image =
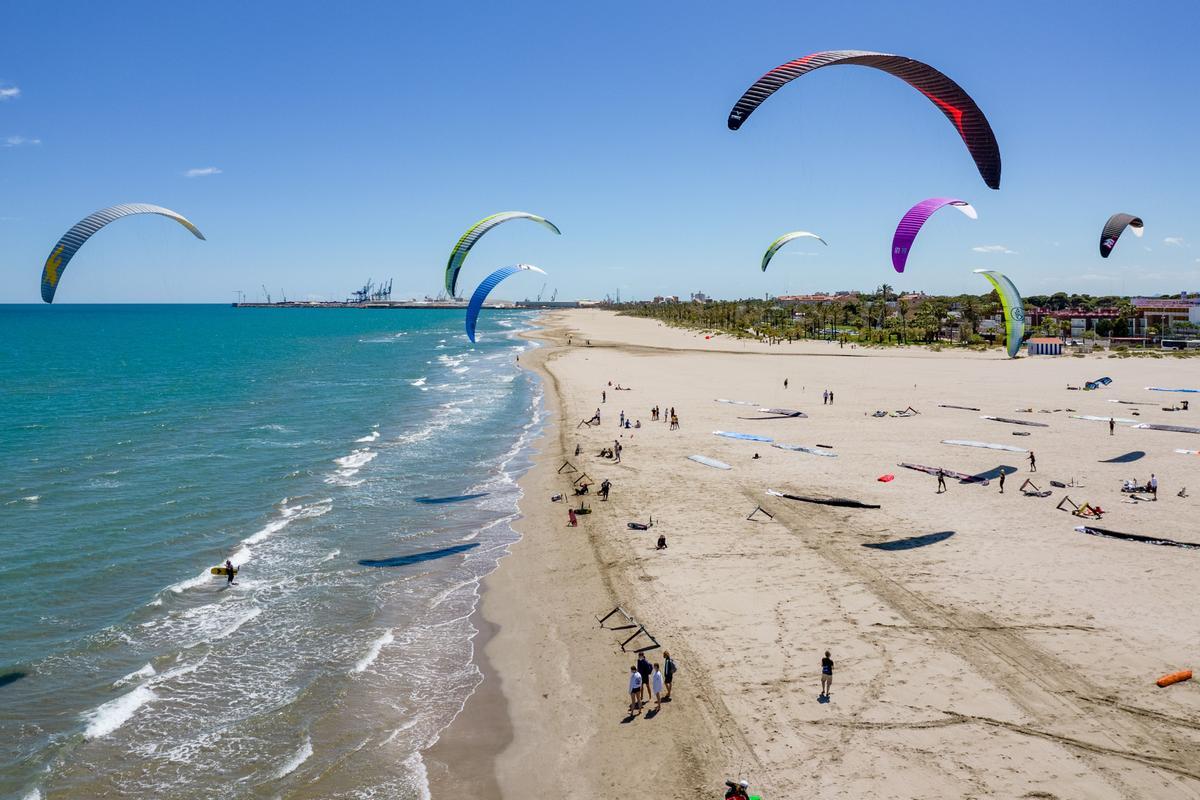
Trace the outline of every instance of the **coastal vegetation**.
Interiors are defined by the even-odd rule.
[[[693,300],[657,299],[651,302],[628,302],[611,306],[623,314],[656,319],[673,326],[774,343],[805,339],[850,342],[867,346],[923,345],[935,349],[958,347],[981,349],[1004,341],[1002,302],[996,292],[942,296],[897,293],[893,287],[884,283],[871,292],[844,292],[833,295],[730,300]],[[1114,337],[1127,337],[1138,314],[1129,297],[1060,293],[1024,297],[1027,335],[1072,339],[1071,317],[1057,312],[1077,312],[1080,316],[1106,314],[1090,321],[1088,329],[1074,336],[1085,346]],[[1137,352],[1125,345],[1115,345],[1112,350],[1129,356]],[[1151,340],[1163,333],[1153,326],[1144,332]],[[1188,336],[1198,332],[1177,328],[1173,332]]]

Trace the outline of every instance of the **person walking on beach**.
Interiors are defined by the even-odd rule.
[[[602,403],[606,403],[606,390],[602,390]]]
[[[945,480],[945,474],[943,469],[939,469],[937,473],[938,484],[937,493],[939,494],[947,491]]]
[[[611,485],[610,481],[606,478],[602,482],[600,486],[599,495],[602,501],[607,501]]]
[[[614,463],[620,463],[621,459],[621,447],[619,441],[614,440],[613,457],[614,455]]]
[[[665,691],[665,699],[670,700],[673,677],[677,670],[677,665],[673,660],[669,652],[664,651],[663,672]]]
[[[1001,468],[999,478],[999,492],[1004,494],[1004,488],[1006,476],[1006,473],[1004,469]]]
[[[1031,450],[1029,453],[1028,459],[1030,466],[1030,472],[1037,472],[1036,462],[1036,458],[1035,453]]]
[[[829,403],[831,406],[834,402],[834,394],[832,390],[830,390],[829,395]]]
[[[227,586],[233,585],[235,582],[234,577],[235,579],[236,570],[230,559],[227,559],[225,563],[225,570],[227,578]]]
[[[786,390],[788,387],[788,380],[786,377],[783,382],[783,388]]]
[[[640,653],[636,663],[636,671],[639,673],[641,681],[641,689],[645,694],[648,700],[650,693],[650,685],[649,681],[653,670],[651,663],[645,657],[644,653]]]
[[[640,709],[640,705],[642,686],[642,679],[636,667],[631,665],[628,686],[628,693],[630,698],[629,713],[634,714]]]
[[[1110,417],[1109,424],[1110,436],[1114,436],[1115,423],[1115,419],[1112,417]]]
[[[828,699],[832,683],[833,667],[833,663],[830,651],[825,651],[825,654],[821,661],[821,688],[820,697]]]
[[[829,391],[824,389],[823,394],[823,405],[827,405],[829,400]]]
[[[651,679],[651,692],[656,702],[655,709],[660,709],[662,704],[662,696],[664,689],[664,677],[660,669],[658,664],[654,664]]]
[[[1155,500],[1157,500],[1157,496],[1158,482],[1156,476],[1152,473],[1151,477],[1148,483],[1148,488],[1150,493]]]
[[[569,507],[568,512],[568,527],[577,527],[578,523],[577,516],[575,510]]]
[[[619,428],[624,428],[625,422],[625,415],[622,409],[619,416]]]

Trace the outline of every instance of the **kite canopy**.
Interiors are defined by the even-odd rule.
[[[538,267],[526,264],[518,264],[500,268],[489,275],[480,283],[474,292],[468,304],[465,321],[466,333],[473,344],[476,340],[475,336],[477,319],[484,301],[492,290],[501,282],[512,275],[522,271],[533,271],[545,275],[546,273]]]
[[[896,273],[903,273],[910,250],[918,233],[927,220],[938,210],[949,205],[956,208],[971,219],[978,219],[977,211],[966,201],[949,198],[929,198],[915,205],[903,216],[895,231],[893,239],[892,260]]]
[[[826,242],[818,235],[814,233],[803,231],[793,231],[785,234],[773,241],[762,258],[761,269],[765,272],[769,263],[777,251],[790,241],[799,238],[812,238],[828,246]]]
[[[445,274],[445,285],[448,296],[455,297],[458,277],[469,251],[481,237],[493,228],[508,221],[516,219],[529,219],[542,225],[557,235],[561,235],[561,231],[547,219],[527,212],[511,211],[491,215],[472,225],[457,242],[450,255]]]
[[[840,50],[814,53],[779,66],[765,74],[749,88],[737,102],[728,117],[728,128],[737,131],[753,111],[783,85],[812,71],[829,65],[860,65],[881,70],[901,79],[922,93],[939,108],[959,133],[986,184],[993,189],[1000,189],[1001,161],[998,144],[988,121],[973,99],[955,82],[929,65],[902,56],[855,50]]]
[[[1007,355],[1012,359],[1018,355],[1024,335],[1025,325],[1025,318],[1022,299],[1014,284],[1002,273],[992,270],[973,270],[988,280],[999,295],[1004,313]]]
[[[123,204],[109,207],[93,213],[73,226],[56,244],[44,265],[41,281],[41,291],[43,302],[52,303],[59,283],[69,261],[90,237],[111,222],[126,216],[141,214],[157,214],[174,220],[189,230],[197,239],[205,240],[203,234],[185,217],[169,209],[149,204]]]
[[[1128,227],[1135,236],[1140,237],[1144,234],[1144,225],[1141,218],[1125,213],[1116,213],[1109,218],[1102,230],[1100,240],[1100,255],[1105,258],[1109,256],[1122,232]]]

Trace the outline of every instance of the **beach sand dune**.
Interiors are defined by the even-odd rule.
[[[764,798],[1066,797],[1200,797],[1200,687],[1191,682],[1158,690],[1157,676],[1195,665],[1200,622],[1189,601],[1200,553],[1076,534],[1081,519],[1055,507],[1064,496],[1105,508],[1104,528],[1200,542],[1196,500],[1175,496],[1183,486],[1200,495],[1200,461],[1172,452],[1189,445],[1189,435],[1109,426],[1068,415],[1111,415],[1109,399],[1146,400],[1145,386],[1177,382],[1195,367],[1173,359],[1003,359],[998,352],[965,354],[914,349],[853,350],[811,341],[777,348],[683,331],[598,310],[548,315],[542,334],[551,344],[521,360],[543,374],[555,422],[547,427],[535,468],[524,478],[522,540],[487,582],[480,614],[497,628],[484,645],[490,680],[427,756],[434,797],[470,796],[720,797],[723,779],[746,777]],[[680,664],[673,703],[626,721],[624,684],[635,655],[619,651],[620,632],[600,629],[595,619],[619,604],[644,623]],[[614,488],[607,504],[592,495],[578,528],[566,528],[566,506],[548,498],[569,489],[570,476],[556,473],[564,459]],[[1025,454],[941,445],[942,438],[1000,441],[1007,431],[979,413],[1048,423],[1011,442],[1037,453],[1038,473],[1030,474]],[[713,430],[734,430],[792,443],[832,445],[833,459],[714,436]],[[730,396],[805,411],[809,418],[743,421],[744,407],[712,402]],[[938,495],[935,477],[896,466],[903,461],[992,476],[990,485],[949,483]],[[766,496],[767,488],[803,495],[854,498],[880,509],[830,507]],[[1119,491],[1123,478],[1143,483],[1154,472],[1161,483],[1157,502],[1135,502]],[[820,657],[828,648],[836,665],[830,702],[818,701]],[[1142,421],[1190,424],[1191,413],[1161,411],[1166,402],[1139,408]],[[1052,479],[1077,486],[1027,498],[1017,489],[1027,477],[1047,490]],[[653,405],[677,408],[681,428],[649,420]],[[1095,393],[1066,390],[1101,374],[1114,384]],[[723,472],[686,460],[699,452],[734,466]],[[616,439],[625,447],[620,465],[596,455]],[[1147,455],[1132,463],[1101,463],[1136,449]],[[654,514],[655,528],[640,533],[625,526]],[[600,405],[602,426],[576,428]],[[618,431],[621,409],[643,428]],[[913,407],[916,417],[870,416]],[[939,407],[939,403],[978,407],[981,413]],[[775,516],[745,519],[759,505]],[[666,552],[653,549],[659,533],[669,540]],[[821,403],[826,388],[836,393],[832,407]],[[1003,495],[994,476],[1009,471]]]

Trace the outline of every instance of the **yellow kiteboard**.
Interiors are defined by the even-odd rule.
[[[223,566],[219,566],[210,568],[210,572],[212,575],[227,576],[227,568]],[[235,576],[238,574],[239,568],[235,567],[233,571]]]

